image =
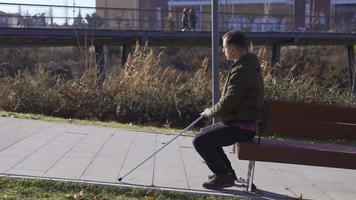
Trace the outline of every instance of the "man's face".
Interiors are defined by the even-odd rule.
[[[229,60],[234,60],[235,55],[234,57],[234,55],[236,51],[234,50],[232,46],[227,44],[226,41],[226,39],[223,39],[223,46],[222,50],[224,53],[228,61]]]

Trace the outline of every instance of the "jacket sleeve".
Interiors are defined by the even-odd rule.
[[[212,106],[212,112],[211,117],[222,117],[227,114],[232,112],[239,104],[244,96],[248,86],[248,77],[249,75],[246,68],[242,67],[240,67],[240,68],[231,72],[230,80],[227,84],[227,89],[224,95],[220,98],[219,102]]]

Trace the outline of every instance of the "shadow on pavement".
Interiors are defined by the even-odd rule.
[[[237,190],[236,188],[232,189],[212,190],[186,189],[170,187],[162,186],[158,186],[150,185],[152,186],[136,184],[122,182],[120,183],[128,186],[143,187],[147,189],[158,190],[174,191],[183,192],[193,193],[206,194],[210,194],[224,196],[229,196],[246,197],[250,199],[258,200],[273,199],[283,200],[285,199],[289,200],[294,198],[285,195],[276,193],[268,191],[258,189],[252,192]],[[246,187],[240,184],[239,184],[234,185],[239,188],[243,188]]]

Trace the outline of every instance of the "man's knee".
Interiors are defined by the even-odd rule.
[[[199,140],[200,140],[198,136],[195,136],[192,142],[194,147],[200,146],[199,145]]]
[[[204,145],[204,141],[203,137],[200,136],[202,135],[197,135],[193,140],[193,144],[195,148],[200,147]]]

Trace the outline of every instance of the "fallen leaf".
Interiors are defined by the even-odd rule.
[[[68,199],[69,199],[79,200],[84,199],[82,198],[84,194],[83,191],[80,191],[80,192],[72,194],[67,194],[64,196]]]
[[[145,196],[145,200],[153,200],[155,199],[151,196]]]

